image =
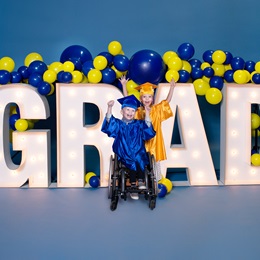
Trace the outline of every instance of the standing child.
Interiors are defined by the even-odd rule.
[[[160,161],[167,159],[166,154],[163,136],[162,129],[161,125],[163,121],[173,116],[171,108],[169,104],[172,98],[174,88],[176,84],[173,78],[170,83],[170,89],[166,99],[157,104],[154,104],[154,89],[158,86],[148,82],[140,85],[135,89],[140,90],[140,99],[142,106],[138,108],[136,115],[136,119],[143,119],[145,114],[144,111],[148,108],[150,108],[150,117],[154,128],[156,132],[156,136],[145,143],[146,149],[149,152],[154,155],[156,163],[158,176],[157,177],[158,182],[162,177],[160,163]],[[124,96],[127,96],[126,84],[128,80],[123,75],[120,79],[123,88],[123,92]]]
[[[118,160],[122,162],[130,171],[129,174],[131,186],[136,186],[136,180],[138,180],[138,189],[145,189],[146,187],[144,183],[144,174],[145,166],[149,164],[149,161],[145,147],[145,141],[146,141],[154,137],[156,133],[153,128],[149,115],[150,107],[145,108],[144,120],[139,120],[135,119],[136,110],[140,106],[140,102],[134,95],[130,95],[117,100],[121,105],[122,120],[115,118],[112,114],[112,108],[114,104],[113,100],[109,101],[106,116],[103,122],[101,131],[114,138],[113,147],[112,145],[113,151],[118,156]],[[131,199],[139,199],[138,193],[130,193]]]

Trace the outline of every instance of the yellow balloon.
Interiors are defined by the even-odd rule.
[[[82,76],[83,76],[81,83],[88,83],[89,82],[87,77],[83,74]]]
[[[214,75],[217,76],[223,77],[225,72],[225,68],[223,64],[221,64],[213,63],[211,66],[214,71]]]
[[[233,75],[233,77],[234,81],[238,84],[243,84],[247,83],[248,77],[247,73],[243,70],[236,70]]]
[[[177,71],[181,69],[183,65],[183,63],[181,59],[177,56],[175,57],[173,57],[168,60],[167,65],[169,69],[172,69]]]
[[[207,62],[203,62],[200,67],[203,71],[205,68],[212,66]]]
[[[95,176],[97,175],[93,172],[88,172],[85,176],[85,182],[88,183],[90,178],[94,176]]]
[[[88,73],[87,75],[89,83],[98,83],[100,82],[102,78],[102,74],[99,70],[95,69],[91,69]]]
[[[213,52],[212,57],[213,62],[217,64],[223,64],[226,60],[226,55],[224,51],[221,50],[217,50]]]
[[[82,72],[78,71],[79,70],[74,70],[72,73],[72,82],[75,83],[81,83],[83,79],[83,75]]]
[[[167,81],[167,82],[171,82],[172,78],[173,80],[174,78],[175,82],[178,82],[179,78],[179,74],[178,71],[174,70],[175,69],[171,69],[167,71],[165,75],[165,77]]]
[[[185,70],[190,73],[191,73],[192,69],[192,68],[189,62],[185,60],[182,60],[182,62],[183,64],[181,69],[184,70]]]
[[[52,95],[54,93],[55,89],[54,85],[51,83],[50,82],[51,89],[49,93],[48,92],[48,96]]]
[[[255,71],[258,73],[260,73],[260,61],[258,61],[257,63],[256,61],[255,67]]]
[[[164,63],[167,64],[168,60],[173,57],[178,57],[178,54],[176,52],[172,51],[168,51],[164,53],[162,58],[163,58]]]
[[[43,80],[49,83],[52,83],[56,81],[57,77],[57,75],[55,71],[49,69],[45,71],[43,75]]]
[[[251,136],[254,137],[256,136],[256,132],[257,132],[257,136],[260,136],[260,131],[259,130],[255,131],[257,130],[255,129],[251,131]]]
[[[139,101],[140,99],[140,92],[137,90],[133,90],[129,92],[128,91],[128,95],[134,95]]]
[[[34,52],[30,53],[26,56],[26,57],[24,61],[24,65],[28,67],[30,64],[32,62],[36,60],[43,61],[43,60],[42,56],[38,53]]]
[[[15,63],[13,59],[9,57],[4,57],[0,59],[0,70],[5,70],[9,72],[12,72],[13,71],[15,67]]]
[[[225,66],[224,64],[225,71],[230,70],[232,70],[231,64],[226,64]]]
[[[137,90],[135,88],[139,85],[132,80],[129,80],[128,82],[127,80],[126,87],[127,92],[131,92],[133,90]]]
[[[109,43],[108,48],[109,53],[113,55],[114,56],[120,54],[120,53],[122,50],[122,46],[120,42],[116,41],[113,41]]]
[[[116,74],[116,78],[121,78],[124,74],[124,72],[122,72],[116,69],[114,65],[110,67],[112,68],[110,69],[113,69],[114,70]]]
[[[27,130],[28,128],[28,124],[27,120],[23,119],[18,119],[15,123],[15,129],[18,131],[22,132]]]
[[[251,163],[255,166],[260,166],[260,154],[254,153],[256,154],[251,155]]]
[[[221,102],[222,98],[222,93],[219,89],[215,88],[211,88],[207,90],[205,97],[208,103],[212,104],[213,105],[219,104]]]
[[[167,194],[168,193],[172,190],[173,186],[172,182],[168,179],[167,178],[163,178],[157,183],[160,183],[166,186],[167,190]]]
[[[201,79],[209,83],[211,78],[205,76],[204,75]]]
[[[99,55],[100,56],[95,57],[93,61],[93,64],[96,69],[101,70],[105,69],[106,68],[108,63],[107,59],[103,56]]]
[[[202,79],[196,79],[193,83],[196,94],[200,96],[204,96],[210,88],[210,86],[208,82]]]
[[[74,71],[75,67],[74,63],[70,61],[65,61],[63,64],[63,71],[66,72],[70,72]]]
[[[253,129],[253,130],[258,128],[260,125],[260,119],[259,115],[255,113],[251,113],[251,129]]]
[[[34,127],[34,121],[30,120],[26,120],[28,124],[28,130],[31,129],[35,128]]]
[[[48,67],[49,70],[53,70],[57,74],[61,71],[63,70],[63,64],[60,62],[55,62],[51,63]]]

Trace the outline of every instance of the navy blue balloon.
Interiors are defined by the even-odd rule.
[[[39,85],[43,80],[43,79],[42,75],[36,72],[35,72],[31,74],[30,75],[28,79],[28,83],[33,86],[36,87],[40,86]]]
[[[203,59],[206,63],[207,62],[212,65],[213,63],[212,56],[214,52],[213,50],[208,50],[204,52],[203,55]]]
[[[62,74],[64,73],[63,69],[62,71],[58,72],[57,76],[57,80],[58,82],[62,82]]]
[[[256,84],[260,84],[260,73],[256,73],[254,74],[253,74],[252,78],[252,82]]]
[[[232,59],[233,59],[233,55],[228,51],[224,51],[224,52],[226,55],[226,59],[224,63],[223,64],[225,65],[230,64]]]
[[[42,81],[37,88],[37,89],[39,93],[40,94],[45,96],[49,94],[51,90],[51,86],[50,83],[43,81]]]
[[[196,59],[192,59],[190,60],[189,61],[189,62],[192,68],[200,68],[200,67],[202,63],[200,60]]]
[[[203,75],[206,77],[210,78],[210,77],[214,76],[214,69],[210,67],[206,67],[203,71]]]
[[[209,83],[210,87],[220,89],[218,90],[222,90],[222,89],[224,85],[224,81],[222,77],[218,76],[213,76],[212,78],[211,76]]]
[[[193,68],[191,72],[191,75],[192,79],[196,80],[196,79],[204,77],[203,76],[203,70],[200,68],[196,68],[198,67],[194,68]]]
[[[18,114],[12,114],[9,118],[9,124],[12,130],[16,130],[15,126],[15,122],[19,119],[20,119],[20,115]]]
[[[75,58],[79,59],[82,64],[89,60],[92,60],[92,56],[88,49],[85,48],[85,47],[78,45],[73,45],[68,47],[67,47],[62,53],[60,57],[60,62],[64,63],[66,61],[70,61],[71,58]]]
[[[129,67],[129,59],[124,55],[119,54],[115,56],[114,55],[113,64],[117,70],[121,71],[122,72],[127,71]]]
[[[183,60],[188,60],[192,58],[195,52],[195,50],[192,44],[188,43],[184,43],[182,44],[178,47],[177,52],[178,56]]]
[[[97,55],[99,56],[103,56],[107,59],[108,63],[108,66],[112,64],[114,57],[111,53],[107,52],[102,52]]]
[[[179,75],[179,81],[180,83],[184,83],[188,82],[188,81],[190,78],[190,73],[188,71],[184,70],[180,70],[178,71]]]
[[[243,58],[239,57],[234,57],[231,61],[230,66],[231,64],[231,67],[234,71],[239,70],[243,70],[245,67],[245,62]]]
[[[22,77],[21,73],[17,72],[19,71],[14,71],[12,72],[11,73],[11,77],[10,82],[13,83],[20,83],[22,81]]]
[[[116,73],[113,69],[109,68],[105,68],[105,69],[101,71],[102,75],[102,81],[103,83],[112,84],[116,79]]]
[[[0,84],[4,85],[5,84],[9,83],[11,79],[11,75],[9,71],[5,70],[0,70]]]
[[[161,198],[165,197],[167,193],[167,187],[163,184],[159,183],[158,186],[158,197]]]
[[[226,71],[225,71],[224,75],[224,79],[229,83],[230,83],[234,82],[234,78],[233,77],[234,71],[232,70],[228,70]]]
[[[163,80],[164,78],[166,70],[166,66],[162,58],[157,52],[150,50],[142,50],[137,52],[131,57],[128,70],[129,76],[132,80],[138,84],[142,84],[146,82],[149,82],[153,84],[157,84]]]
[[[47,65],[43,62],[38,60],[34,60],[36,61],[31,62],[28,68],[28,70],[29,74],[36,73],[40,73],[38,74],[43,75],[46,70],[48,69]]]
[[[28,67],[24,65],[25,66],[22,66],[18,68],[18,72],[21,74],[23,79],[28,79],[28,78],[30,74],[28,70]]]
[[[64,83],[70,83],[72,80],[72,74],[69,72],[63,72],[61,75],[61,82]]]
[[[88,60],[90,61],[87,61],[83,64],[82,69],[83,74],[86,76],[88,75],[88,73],[90,70],[95,68],[93,64],[93,60]]]
[[[97,176],[93,176],[89,179],[89,183],[91,187],[96,188],[100,185],[100,182],[98,177]]]
[[[245,68],[248,72],[252,73],[255,69],[255,64],[257,64],[253,61],[247,61],[245,64]]]

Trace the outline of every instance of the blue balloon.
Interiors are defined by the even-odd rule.
[[[62,74],[64,73],[63,69],[62,71],[58,72],[57,76],[57,80],[58,82],[62,82]]]
[[[75,68],[75,70],[82,71],[82,64],[79,58],[70,58],[69,61],[70,61],[74,64]]]
[[[47,65],[43,62],[38,60],[34,60],[36,61],[31,62],[28,68],[28,70],[29,74],[36,73],[40,73],[38,74],[43,75],[46,70],[48,69]]]
[[[162,58],[157,52],[150,50],[142,50],[137,52],[131,57],[128,70],[129,76],[132,80],[138,84],[142,84],[146,82],[149,82],[153,84],[157,84],[163,80],[165,75],[166,70],[166,66]]]
[[[224,75],[224,79],[229,83],[230,83],[234,82],[234,78],[233,77],[234,71],[232,70],[228,70],[226,71],[225,71]]]
[[[97,176],[93,176],[89,179],[89,183],[91,187],[96,188],[100,185],[100,182],[98,177]]]
[[[231,61],[230,66],[231,64],[231,66],[234,71],[239,70],[243,70],[245,67],[245,62],[243,58],[239,57],[234,57]]]
[[[206,67],[203,71],[203,75],[209,78],[213,76],[214,76],[214,69],[210,67]]]
[[[198,67],[194,68],[193,68],[191,72],[191,75],[192,79],[196,80],[196,79],[204,77],[203,76],[203,70],[200,68],[196,68]]]
[[[15,126],[15,122],[19,119],[20,119],[20,115],[18,114],[12,114],[9,118],[9,124],[12,130],[16,130]]]
[[[108,63],[108,67],[109,66],[112,64],[114,57],[111,53],[107,52],[102,52],[97,55],[99,56],[103,56],[107,59]]]
[[[102,75],[102,81],[103,83],[112,84],[116,79],[116,73],[113,69],[109,68],[105,68],[105,69],[101,71]]]
[[[214,52],[213,50],[208,50],[204,52],[203,55],[203,59],[206,63],[207,62],[212,65],[213,63],[212,56]]]
[[[166,196],[167,192],[167,187],[163,184],[159,183],[158,186],[158,197],[162,198]]]
[[[179,75],[179,81],[180,83],[184,83],[188,82],[188,81],[190,78],[190,73],[188,71],[184,70],[180,70],[178,71]]]
[[[114,55],[113,63],[116,69],[122,72],[127,71],[129,67],[129,59],[124,55],[119,54],[115,56]]]
[[[42,81],[37,88],[37,89],[39,93],[40,94],[45,96],[49,94],[51,90],[51,86],[50,83],[43,81]]]
[[[90,61],[87,61],[83,64],[82,69],[83,74],[86,76],[88,75],[88,73],[90,70],[95,68],[93,64],[93,60],[88,60]]]
[[[0,84],[4,85],[5,84],[9,83],[11,79],[11,75],[9,71],[5,70],[0,70]]]
[[[12,72],[11,73],[11,77],[10,82],[13,83],[20,83],[22,80],[22,76],[18,71],[14,71]]]
[[[226,55],[226,59],[224,63],[223,64],[225,65],[230,64],[232,59],[233,59],[233,55],[229,52],[228,51],[224,51],[224,52]]]
[[[28,67],[26,66],[22,66],[18,68],[18,72],[21,74],[23,79],[28,79],[28,78],[30,74],[28,70]]]
[[[256,84],[260,84],[260,73],[255,73],[252,77],[252,82]]]
[[[61,82],[64,83],[70,83],[72,80],[72,74],[69,72],[63,72],[61,75]]]
[[[28,83],[33,86],[36,87],[40,86],[39,85],[43,80],[43,79],[42,75],[37,72],[35,72],[31,74],[30,75],[28,79]]]
[[[247,61],[245,64],[245,68],[248,72],[252,73],[255,69],[255,64],[257,64],[253,61]]]
[[[195,52],[195,50],[192,44],[188,43],[184,43],[182,44],[178,47],[177,52],[178,56],[183,60],[188,60],[192,58]]]
[[[218,76],[214,76],[211,78],[210,79],[209,83],[210,87],[220,89],[218,90],[222,90],[222,89],[224,85],[224,81],[222,77]]]
[[[195,68],[200,68],[200,67],[202,63],[200,60],[196,59],[191,59],[190,61],[189,59],[190,66],[191,64],[192,69]]]
[[[92,60],[92,56],[88,49],[85,48],[85,47],[78,45],[74,45],[67,47],[62,53],[60,57],[60,62],[64,63],[66,61],[70,61],[71,58],[76,58],[80,60],[81,64],[82,64],[89,60]]]

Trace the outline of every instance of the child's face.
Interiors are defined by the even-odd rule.
[[[134,119],[134,118],[136,111],[136,110],[130,107],[124,107],[121,111],[121,113],[125,119],[130,120]]]
[[[153,95],[147,94],[142,95],[140,96],[140,100],[144,106],[151,106],[153,102]]]

